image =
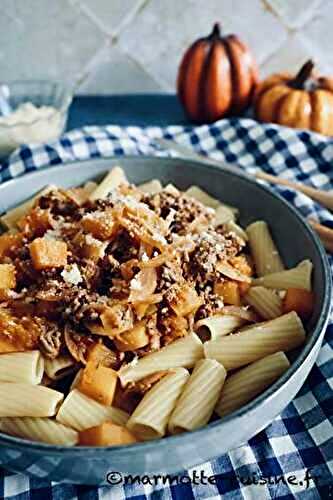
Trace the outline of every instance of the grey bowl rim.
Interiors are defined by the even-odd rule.
[[[286,381],[298,371],[311,353],[324,331],[328,323],[331,309],[332,279],[331,270],[325,250],[313,229],[295,207],[270,187],[261,183],[237,166],[223,165],[221,162],[221,167],[195,160],[178,157],[165,157],[150,155],[132,155],[114,156],[84,159],[46,167],[40,167],[33,171],[5,181],[0,186],[0,190],[5,186],[11,185],[23,178],[32,177],[46,171],[64,168],[69,166],[79,168],[81,164],[97,162],[101,160],[121,163],[122,160],[157,161],[162,160],[177,164],[184,163],[197,169],[204,169],[213,170],[217,173],[221,171],[233,177],[240,177],[246,182],[255,186],[281,202],[296,218],[310,237],[318,253],[324,273],[324,295],[323,304],[318,321],[313,331],[311,338],[288,369],[275,383],[254,399],[231,414],[216,420],[197,430],[163,438],[129,445],[100,447],[84,446],[69,447],[36,442],[13,436],[0,432],[0,445],[9,445],[18,450],[47,453],[53,456],[61,454],[64,458],[75,457],[87,452],[90,456],[103,453],[129,453],[137,451],[148,452],[153,447],[159,446],[161,452],[169,445],[178,444],[192,438],[194,439],[201,434],[213,432],[217,426],[222,426],[226,422],[243,416],[248,412],[256,410],[271,398],[277,392],[283,389]],[[103,175],[99,173],[95,175]]]

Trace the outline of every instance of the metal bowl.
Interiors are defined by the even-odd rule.
[[[129,446],[100,448],[86,447],[67,448],[36,443],[0,433],[0,465],[8,469],[55,481],[89,484],[105,484],[108,471],[138,474],[172,473],[189,468],[220,455],[244,443],[266,426],[286,407],[302,386],[314,363],[320,348],[329,316],[331,297],[331,275],[325,252],[316,235],[297,211],[277,194],[243,174],[197,162],[177,159],[149,157],[123,157],[80,162],[44,169],[7,182],[0,186],[0,212],[14,206],[46,185],[52,183],[67,187],[81,184],[90,179],[98,178],[115,164],[120,164],[125,170],[131,182],[140,183],[157,177],[164,184],[171,182],[182,190],[195,183],[213,196],[240,209],[240,222],[246,225],[259,218],[267,221],[287,266],[293,266],[303,259],[311,259],[314,265],[313,287],[315,295],[315,309],[311,320],[307,326],[307,337],[305,345],[291,356],[292,365],[281,378],[262,394],[239,410],[196,431],[159,440]]]

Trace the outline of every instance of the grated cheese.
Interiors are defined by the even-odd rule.
[[[76,285],[83,281],[83,279],[77,264],[71,264],[73,265],[66,266],[66,267],[61,273],[62,278],[63,277],[64,281],[70,284],[75,285]]]

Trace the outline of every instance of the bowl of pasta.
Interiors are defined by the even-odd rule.
[[[316,235],[294,208],[273,191],[240,173],[187,160],[146,157],[124,157],[80,162],[38,171],[0,185],[0,207],[2,231],[0,240],[0,463],[4,468],[55,481],[90,484],[108,483],[108,472],[139,474],[174,473],[214,458],[243,443],[266,426],[278,415],[298,392],[313,365],[320,348],[330,310],[331,280],[326,255]]]

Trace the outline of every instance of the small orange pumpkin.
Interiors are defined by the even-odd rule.
[[[236,35],[221,36],[219,24],[215,23],[211,35],[199,39],[192,44],[185,53],[179,68],[177,86],[178,95],[190,119],[195,122],[212,122],[228,114],[238,115],[250,104],[258,78],[258,71],[257,66],[247,46],[242,43]]]
[[[313,74],[314,63],[309,59],[302,67],[295,77],[287,73],[283,73],[275,74],[269,77],[260,84],[257,89],[255,99],[255,114],[257,119],[266,122],[274,122],[283,125],[296,128],[305,128],[328,135],[333,135],[333,78],[321,77],[315,77]]]

